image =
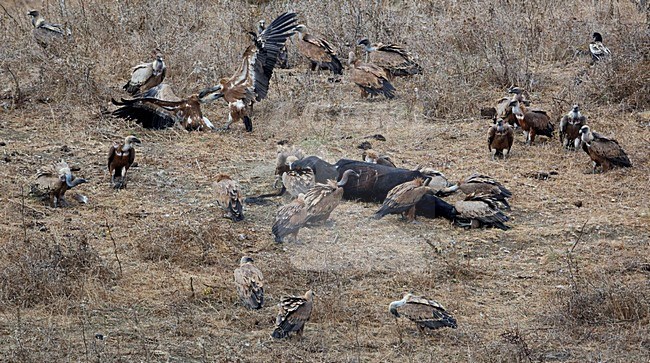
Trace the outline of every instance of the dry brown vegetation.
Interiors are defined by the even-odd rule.
[[[650,217],[649,176],[650,38],[645,10],[628,1],[396,1],[364,0],[280,2],[202,1],[89,1],[0,2],[0,97],[1,185],[3,210],[0,228],[0,361],[21,362],[72,361],[193,361],[294,361],[641,362],[650,358]],[[277,204],[245,206],[246,221],[236,224],[221,217],[211,192],[212,179],[222,171],[238,178],[249,196],[270,191],[277,140],[286,139],[332,162],[342,157],[357,158],[362,137],[379,132],[388,139],[374,146],[408,169],[419,164],[439,169],[455,180],[476,172],[488,173],[513,190],[511,231],[458,229],[444,220],[424,220],[409,226],[392,215],[378,222],[369,218],[379,206],[345,201],[325,226],[301,230],[301,243],[274,244],[270,229]],[[163,50],[168,67],[168,81],[179,95],[188,95],[233,72],[248,40],[243,31],[288,9],[298,12],[302,21],[347,54],[360,37],[406,45],[425,69],[424,75],[395,81],[397,99],[361,101],[357,89],[344,77],[341,83],[327,83],[327,75],[310,73],[289,42],[291,70],[277,70],[268,99],[255,106],[253,133],[245,133],[241,124],[229,132],[211,133],[145,130],[107,115],[111,97],[120,98],[131,66],[147,60],[153,47]],[[486,121],[478,117],[480,107],[493,104],[512,83],[530,90],[534,106],[549,110],[554,120],[578,102],[594,130],[615,137],[629,154],[635,168],[591,175],[589,158],[582,152],[563,151],[557,139],[527,147],[518,134],[510,160],[492,161],[486,149]],[[90,180],[74,191],[90,197],[86,205],[71,200],[70,208],[54,209],[26,196],[35,171],[61,158],[82,169],[77,174]],[[439,300],[458,320],[459,329],[434,331],[422,337],[409,322],[393,320],[386,308],[409,290]],[[314,313],[302,340],[276,341],[270,339],[277,300],[284,294],[302,294],[311,287],[317,294]],[[247,311],[238,303],[231,275],[242,254],[252,255],[267,279],[267,305],[260,311]],[[126,191],[110,189],[105,159],[110,142],[131,133],[143,140]],[[37,7],[50,21],[67,23],[75,40],[44,50],[34,42],[26,12]],[[614,59],[591,67],[588,46],[592,31],[601,31]],[[216,103],[203,108],[215,125],[225,121],[226,106]],[[547,181],[529,177],[539,171],[557,171]]]

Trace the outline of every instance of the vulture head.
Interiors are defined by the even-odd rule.
[[[293,168],[292,164],[299,160],[296,156],[292,155],[291,155],[287,157],[286,156],[285,164],[290,168],[288,169],[293,170]]]
[[[299,24],[294,28],[295,32],[301,33],[301,34],[306,32],[307,30],[306,26],[303,24]]]
[[[357,46],[363,46],[367,52],[370,52],[375,50],[377,49],[373,47],[368,38],[362,38],[357,42]]]
[[[43,20],[42,19],[39,12],[40,11],[32,10],[26,14],[31,17],[31,21],[34,27],[38,27]]]
[[[125,138],[125,140],[123,150],[127,150],[134,144],[141,144],[141,140],[137,138],[137,137],[133,135],[130,135]]]
[[[371,149],[367,149],[365,154],[366,154],[364,162],[365,161],[369,163],[373,163],[376,164],[379,157],[379,155],[375,150]]]
[[[61,181],[65,181],[66,185],[71,189],[80,184],[88,182],[87,181],[87,180],[83,178],[76,178],[70,173],[71,174],[66,174],[61,176]]]
[[[240,265],[243,265],[247,263],[253,263],[254,261],[251,257],[247,256],[243,256],[240,260]]]
[[[592,35],[594,41],[597,42],[601,42],[603,41],[602,36],[599,32],[594,32]]]
[[[524,115],[520,107],[520,105],[519,101],[515,100],[514,100],[510,102],[509,105],[512,109],[512,113],[514,113],[518,120],[522,120],[524,117]]]
[[[500,118],[496,120],[496,124],[497,128],[496,129],[497,133],[503,133],[505,131],[503,123],[503,119]]]
[[[589,126],[585,125],[583,126],[582,126],[579,132],[580,132],[582,142],[583,142],[588,145],[592,142],[594,138]]]
[[[579,118],[581,116],[579,106],[576,104],[574,104],[572,109],[570,113],[568,115],[570,118],[575,119]]]
[[[258,33],[262,33],[266,28],[265,24],[265,20],[264,19],[260,19],[258,23]]]
[[[224,80],[223,78],[217,86],[204,89],[199,92],[198,96],[201,103],[206,103],[214,101],[224,96],[223,91],[222,93]]]
[[[396,317],[400,317],[399,312],[396,310],[400,307],[406,304],[407,301],[412,297],[412,293],[408,293],[404,295],[404,297],[400,300],[391,302],[389,305],[389,312]]]
[[[524,91],[519,87],[513,86],[508,89],[508,93],[512,94],[516,94],[518,95],[522,93]]]

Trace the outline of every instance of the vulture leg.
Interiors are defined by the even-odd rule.
[[[574,141],[574,148],[577,149],[579,148],[581,141],[579,138],[576,138]]]
[[[224,125],[223,130],[228,130],[230,129],[230,125],[233,123],[234,119],[232,115],[232,112],[229,112],[228,116],[228,120],[226,124]]]
[[[534,128],[531,128],[529,132],[529,145],[533,145],[535,139],[536,133]]]
[[[408,222],[412,222],[412,223],[416,222],[415,210],[415,206],[414,204],[406,213],[406,218]]]
[[[50,205],[51,207],[56,208],[57,206],[57,199],[56,195],[52,193],[51,195],[50,193]]]
[[[311,71],[316,71],[318,67],[318,66],[317,62],[311,61],[311,65],[310,67]]]

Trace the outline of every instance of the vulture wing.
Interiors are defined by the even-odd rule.
[[[426,193],[427,189],[426,187],[422,186],[422,179],[417,179],[399,185],[390,190],[380,209],[375,213],[374,218],[379,219],[388,214],[402,213],[414,206],[422,197]]]
[[[153,75],[153,67],[152,63],[144,63],[133,67],[132,72],[131,79],[123,87],[127,92],[133,95],[137,94],[140,90],[141,86],[147,82]]]
[[[594,140],[590,144],[589,148],[593,154],[600,158],[606,159],[615,166],[624,167],[631,167],[632,165],[627,155],[615,139],[609,139],[596,133],[592,133],[594,136]]]
[[[280,302],[278,315],[276,319],[276,327],[272,334],[272,337],[277,338],[285,338],[292,332],[302,331],[306,322],[310,319],[313,305],[313,302],[302,297],[293,296],[283,298]]]
[[[340,203],[343,193],[343,189],[338,187],[335,182],[330,181],[326,184],[317,184],[306,193],[305,198],[305,203],[308,215],[307,219],[307,223],[314,223],[327,220],[332,212]]]
[[[462,226],[472,226],[472,222],[474,221],[478,222],[479,226],[487,226],[496,227],[503,230],[507,230],[511,228],[504,224],[510,219],[499,210],[495,201],[486,196],[469,196],[463,201],[456,202],[455,207],[457,214],[455,222]]]
[[[304,198],[299,197],[295,199],[295,200],[288,204],[283,206],[278,209],[275,221],[272,227],[272,231],[275,237],[276,242],[282,242],[282,239],[289,234],[296,233],[303,227],[306,222],[308,214],[305,205]]]
[[[412,296],[407,301],[402,307],[398,308],[398,312],[400,316],[403,316],[414,322],[419,326],[424,328],[437,329],[443,327],[457,328],[457,324],[456,319],[449,314],[442,305],[435,301],[426,299],[422,297]]]
[[[217,195],[217,201],[222,209],[228,213],[233,222],[237,222],[244,219],[242,201],[240,192],[241,188],[237,182],[231,179],[223,179],[216,183]]]
[[[309,167],[304,169],[292,170],[286,172],[282,174],[282,182],[284,186],[289,193],[292,197],[296,197],[300,194],[306,194],[310,189],[316,185],[315,178],[313,171]]]
[[[493,125],[489,128],[488,133],[488,147],[489,151],[492,151],[492,146],[491,146],[495,139],[497,129],[497,125]]]
[[[420,66],[411,59],[409,53],[401,47],[393,44],[383,45],[384,44],[377,46],[377,51],[369,53],[371,62],[376,64],[381,67],[387,69],[392,75],[399,76],[404,76],[422,73],[422,67]]]
[[[177,111],[183,102],[179,102],[165,101],[153,98],[136,98],[131,100],[122,99],[121,101],[112,100],[113,105],[121,106],[112,113],[114,117],[123,118],[129,120],[135,120],[140,123],[145,128],[158,129],[167,128],[172,126],[178,121],[182,119],[177,115]]]
[[[108,168],[110,169],[112,163],[116,155],[116,150],[120,146],[114,143],[109,149],[108,156]]]
[[[251,309],[261,309],[264,303],[264,287],[263,276],[260,270],[252,264],[248,263],[242,265],[234,271],[234,278],[238,294],[245,306]]]

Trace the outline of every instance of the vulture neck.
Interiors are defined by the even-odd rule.
[[[45,19],[41,16],[40,15],[32,18],[32,23],[34,27],[34,28],[38,28],[45,23]]]

